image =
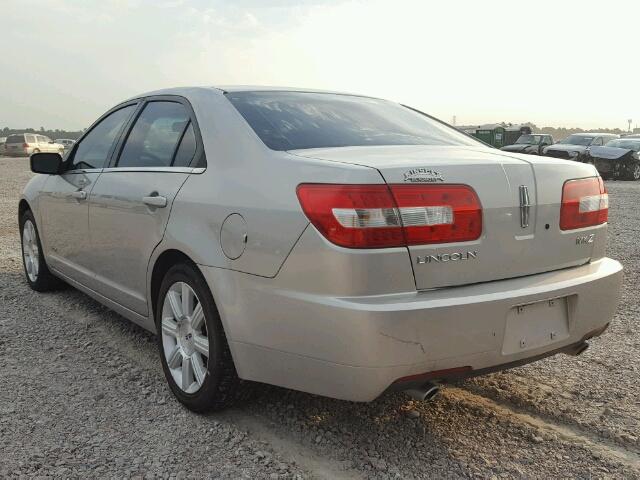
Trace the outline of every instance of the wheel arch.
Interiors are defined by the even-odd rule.
[[[29,210],[33,212],[33,210],[29,204],[26,199],[22,198],[19,202],[18,211],[18,218],[21,219],[25,212]]]
[[[158,255],[153,264],[151,271],[149,284],[150,302],[149,310],[151,314],[150,321],[155,325],[155,317],[159,291],[164,277],[168,270],[174,265],[181,263],[186,263],[191,265],[198,269],[197,264],[187,255],[181,251],[176,249],[167,249]]]

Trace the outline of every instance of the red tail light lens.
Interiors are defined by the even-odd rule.
[[[30,146],[26,143],[23,143],[22,147],[26,149],[27,148]]]
[[[298,197],[304,212],[316,228],[332,243],[349,248],[379,248],[434,243],[460,242],[474,240],[480,237],[482,230],[482,212],[479,200],[474,190],[466,185],[352,185],[319,184],[300,184],[297,190]]]
[[[602,179],[599,177],[586,178],[566,181],[563,187],[562,200],[560,216],[560,230],[572,230],[606,223],[608,219],[608,195]]]
[[[439,185],[391,185],[391,190],[399,209],[408,245],[459,242],[471,241],[479,238],[482,232],[482,208],[476,192],[470,187],[466,185],[441,184]]]

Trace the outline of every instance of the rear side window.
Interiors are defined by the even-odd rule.
[[[130,132],[122,150],[117,167],[166,167],[171,166],[179,143],[189,124],[190,119],[186,109],[180,102],[154,101],[147,104]]]
[[[454,129],[414,110],[392,102],[371,98],[337,94],[298,92],[232,92],[226,96],[264,143],[273,150],[284,150],[354,146],[399,145],[478,145],[479,143]]]
[[[26,144],[27,143],[36,143],[35,136],[33,135],[25,135]]]
[[[135,105],[130,105],[114,112],[109,115],[94,127],[78,144],[72,159],[72,164],[69,169],[80,169],[103,168],[108,158],[111,149],[115,140],[126,122],[132,114],[136,107]]]
[[[25,142],[25,138],[24,135],[11,135],[7,137],[6,142],[7,143],[12,143],[10,144],[17,143],[23,143]]]
[[[175,158],[173,162],[173,166],[180,167],[188,167],[191,163],[196,151],[196,139],[193,125],[189,123],[178,148]]]

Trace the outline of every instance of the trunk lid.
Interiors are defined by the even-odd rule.
[[[584,264],[591,259],[594,243],[577,244],[577,238],[602,227],[592,227],[574,231],[561,231],[559,227],[560,210],[563,184],[566,180],[593,176],[597,174],[591,165],[545,157],[531,157],[480,147],[416,146],[392,146],[388,147],[353,147],[301,150],[289,152],[301,156],[367,166],[377,169],[388,184],[405,184],[415,182],[465,184],[474,188],[482,204],[483,220],[483,233],[478,240],[467,242],[410,246],[408,250],[413,267],[417,290],[476,283],[528,275]],[[521,208],[522,186],[527,188],[529,205],[527,220],[526,209]]]

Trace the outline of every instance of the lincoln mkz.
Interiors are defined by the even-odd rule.
[[[616,308],[622,277],[622,265],[605,256],[609,197],[594,165],[496,150],[417,110],[376,98],[327,92],[270,88],[177,88],[140,95],[114,107],[95,122],[64,156],[45,152],[31,155],[31,169],[37,173],[26,186],[18,207],[25,275],[33,290],[46,291],[66,282],[157,335],[160,357],[169,387],[180,401],[195,412],[223,408],[231,403],[254,381],[351,401],[371,401],[386,391],[408,391],[416,398],[429,398],[441,383],[521,365],[558,353],[579,354],[607,328]]]

